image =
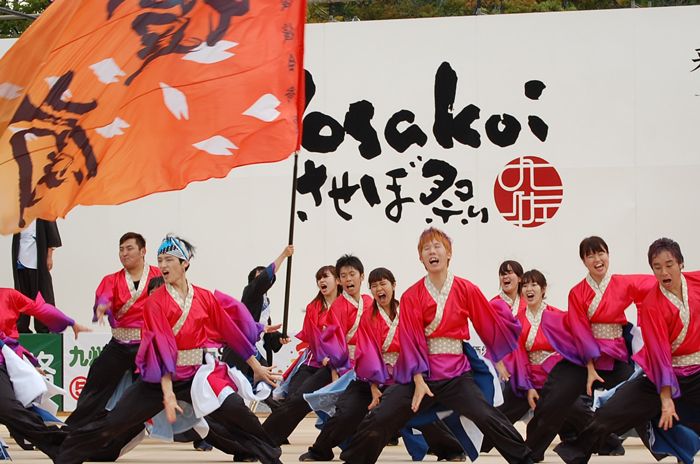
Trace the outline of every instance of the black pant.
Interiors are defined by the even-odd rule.
[[[331,383],[332,379],[330,368],[326,367],[318,368],[306,365],[302,365],[293,377],[291,381],[288,395],[278,408],[272,412],[262,426],[272,439],[273,443],[278,446],[284,443],[300,422],[312,409],[303,397],[304,393],[311,393]]]
[[[313,456],[322,461],[330,461],[334,458],[333,448],[339,445],[352,436],[368,412],[368,407],[372,400],[371,388],[370,384],[359,380],[355,380],[349,384],[347,388],[340,396],[336,404],[336,413],[330,418],[321,431],[315,442],[309,449]],[[418,427],[430,448],[440,460],[453,455],[463,453],[461,445],[441,421],[423,426]]]
[[[542,460],[546,450],[566,421],[567,415],[582,393],[585,393],[588,372],[586,367],[575,364],[566,360],[562,360],[552,369],[540,393],[540,397],[532,419],[528,424],[526,444],[531,448],[533,459]],[[603,379],[605,383],[595,382],[592,387],[593,389],[602,387],[608,389],[612,388],[629,378],[635,370],[630,364],[616,360],[612,371],[597,370],[598,374]]]
[[[585,427],[593,416],[593,411],[579,398],[574,403],[566,415],[566,419],[562,427],[558,432],[562,441],[575,438]],[[526,396],[517,396],[509,384],[507,385],[503,393],[504,397],[504,402],[498,408],[508,419],[513,424],[523,417],[530,410],[530,406]],[[492,443],[485,439],[482,444],[481,452],[489,452],[493,447]],[[612,448],[620,444],[620,440],[612,434],[607,441]],[[537,390],[540,395],[542,390]]]
[[[55,464],[78,464],[90,459],[97,450],[101,450],[115,436],[122,437],[163,410],[163,394],[160,384],[145,382],[139,378],[124,394],[113,410],[103,418],[70,433],[61,446],[54,460]],[[273,445],[254,414],[245,405],[242,398],[237,393],[228,396],[221,407],[206,417],[211,429],[206,439],[210,444],[229,454],[244,452],[255,454],[263,464],[278,464],[281,450]],[[173,381],[173,390],[178,400],[191,402],[190,390],[192,385],[191,381]]]
[[[136,369],[135,360],[140,344],[123,344],[112,338],[91,365],[85,385],[79,397],[75,411],[67,418],[66,423],[72,430],[76,430],[90,423],[103,411],[127,370]]]
[[[35,300],[39,291],[38,284],[38,269],[18,269],[17,276],[17,288],[21,293],[31,299]],[[24,314],[20,314],[17,323],[17,328],[19,333],[32,333],[30,326],[31,316]],[[49,333],[48,327],[40,321],[35,318],[34,321],[34,328],[37,333]]]
[[[661,410],[661,403],[659,394],[655,385],[645,376],[640,376],[621,386],[615,393],[603,406],[596,410],[592,420],[576,439],[565,447],[558,447],[554,449],[567,464],[580,464],[587,463],[592,453],[598,450],[609,433],[621,434],[632,428],[645,423],[655,417]],[[678,377],[679,385],[682,396],[673,401],[679,403],[684,403],[695,408],[700,408],[700,372],[686,377]]]
[[[62,441],[67,433],[55,426],[47,426],[38,414],[25,408],[17,399],[5,365],[0,363],[0,424],[4,424],[15,438],[27,440],[52,459],[54,458]]]
[[[465,372],[460,376],[452,379],[426,382],[434,396],[430,397],[426,395],[421,402],[420,411],[428,408],[434,404],[439,403],[459,414],[469,418],[496,447],[503,457],[510,463],[517,463],[527,457],[530,451],[517,431],[504,415],[488,402],[474,381],[471,372]],[[413,382],[409,384],[395,384],[388,388],[382,397],[381,403],[368,414],[360,425],[350,445],[340,456],[341,460],[355,464],[370,464],[376,462],[383,448],[397,431],[404,427],[415,414],[411,409],[411,405],[415,387]]]

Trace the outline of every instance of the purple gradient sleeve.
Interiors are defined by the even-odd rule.
[[[177,366],[177,347],[173,346],[175,339],[148,330],[142,329],[142,336],[141,341],[135,362],[144,381],[152,383],[160,383],[163,376],[168,373],[174,374]]]
[[[93,307],[93,315],[92,322],[95,323],[99,320],[96,313],[98,306],[103,305],[110,306],[105,313],[108,319],[109,325],[112,327],[118,327],[111,307],[112,303],[112,299],[110,295],[106,293],[104,293],[97,296],[95,303]]]
[[[208,303],[209,309],[210,322],[213,330],[217,331],[221,336],[226,344],[235,352],[245,360],[247,360],[256,353],[254,342],[251,342],[239,326],[220,304],[217,297],[211,297]],[[244,324],[246,330],[252,330],[252,327],[248,324]],[[226,295],[217,291],[222,297]],[[232,297],[227,298],[235,301]]]
[[[160,383],[163,376],[168,373],[174,374],[177,366],[178,347],[170,325],[165,314],[165,308],[159,306],[167,304],[160,299],[150,297],[146,301],[146,306],[144,312],[144,320],[140,345],[135,362],[145,382]]]
[[[489,302],[477,287],[472,285],[469,290],[468,301],[471,316],[475,330],[486,347],[492,359],[497,362],[518,348],[518,339],[522,330],[520,322],[512,316],[510,308],[506,302],[500,299]]]
[[[518,349],[503,358],[503,362],[511,376],[510,381],[510,385],[516,395],[521,396],[525,396],[526,391],[534,388],[529,367],[529,359],[525,350],[523,347],[519,347]]]
[[[45,302],[40,293],[37,296],[35,304],[32,308],[26,311],[26,313],[34,317],[46,325],[52,333],[62,333],[66,328],[75,324],[75,321],[67,316],[55,307]]]
[[[396,382],[405,384],[413,381],[413,375],[420,374],[429,371],[429,365],[427,343],[424,332],[421,308],[413,295],[403,295],[400,303],[401,313],[399,320],[400,353],[394,371],[394,377]]]
[[[342,328],[335,324],[329,324],[318,338],[318,344],[317,348],[320,362],[325,358],[329,359],[328,365],[339,373],[347,370],[351,368],[348,346]]]
[[[660,302],[656,294],[650,294],[642,305],[640,313],[640,327],[643,327],[644,347],[632,357],[640,366],[649,379],[654,383],[660,393],[663,386],[670,386],[672,390],[672,397],[678,398],[681,394],[677,377],[672,366],[672,349],[670,340],[678,336],[682,326],[678,312],[675,308],[669,317],[671,324],[666,319],[663,305],[669,304],[664,301]]]
[[[241,302],[217,290],[214,294],[217,300],[223,309],[238,327],[250,344],[255,344],[259,339],[260,335],[264,329],[264,325],[255,321],[246,306]]]
[[[549,342],[556,351],[561,354],[563,358],[571,362],[582,366],[586,366],[589,360],[600,357],[600,349],[597,342],[593,336],[589,325],[581,324],[575,324],[573,328],[569,325],[571,318],[568,312],[545,311],[543,315],[540,327]]]
[[[323,350],[321,338],[321,332],[317,326],[310,324],[306,324],[305,320],[305,328],[296,337],[309,344],[308,348],[314,359],[320,363],[325,358],[324,353],[329,350]]]
[[[358,337],[355,354],[355,373],[360,380],[374,384],[386,384],[391,378],[387,369],[381,350],[381,343],[377,338],[375,334],[364,320],[360,324],[358,330]]]

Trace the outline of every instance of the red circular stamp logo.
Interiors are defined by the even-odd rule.
[[[560,207],[563,197],[563,186],[560,176],[554,167],[544,159],[533,156],[524,156],[515,159],[506,165],[497,178],[494,187],[494,197],[497,208],[506,220],[519,227],[536,228],[552,219]]]
[[[72,397],[76,400],[78,400],[86,382],[86,377],[82,376],[78,376],[73,379],[70,384],[69,390]]]

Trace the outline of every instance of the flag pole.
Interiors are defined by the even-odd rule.
[[[298,151],[294,151],[294,157],[293,176],[292,187],[291,204],[289,230],[289,237],[288,244],[293,244],[294,234],[297,183],[298,163]],[[287,271],[285,289],[284,314],[283,319],[282,336],[286,338],[288,335],[288,327],[289,305],[291,281],[292,269],[292,256],[287,257]]]

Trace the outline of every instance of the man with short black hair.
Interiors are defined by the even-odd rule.
[[[95,312],[93,321],[103,324],[106,316],[111,327],[113,337],[92,364],[84,387],[78,400],[76,409],[65,421],[71,429],[81,428],[105,412],[105,407],[127,371],[136,369],[135,362],[141,339],[141,328],[143,324],[143,313],[145,300],[148,296],[148,284],[150,279],[162,275],[157,267],[148,265],[145,260],[146,250],[146,241],[140,233],[128,232],[121,237],[119,243],[119,256],[123,269],[103,278],[96,292]]]

